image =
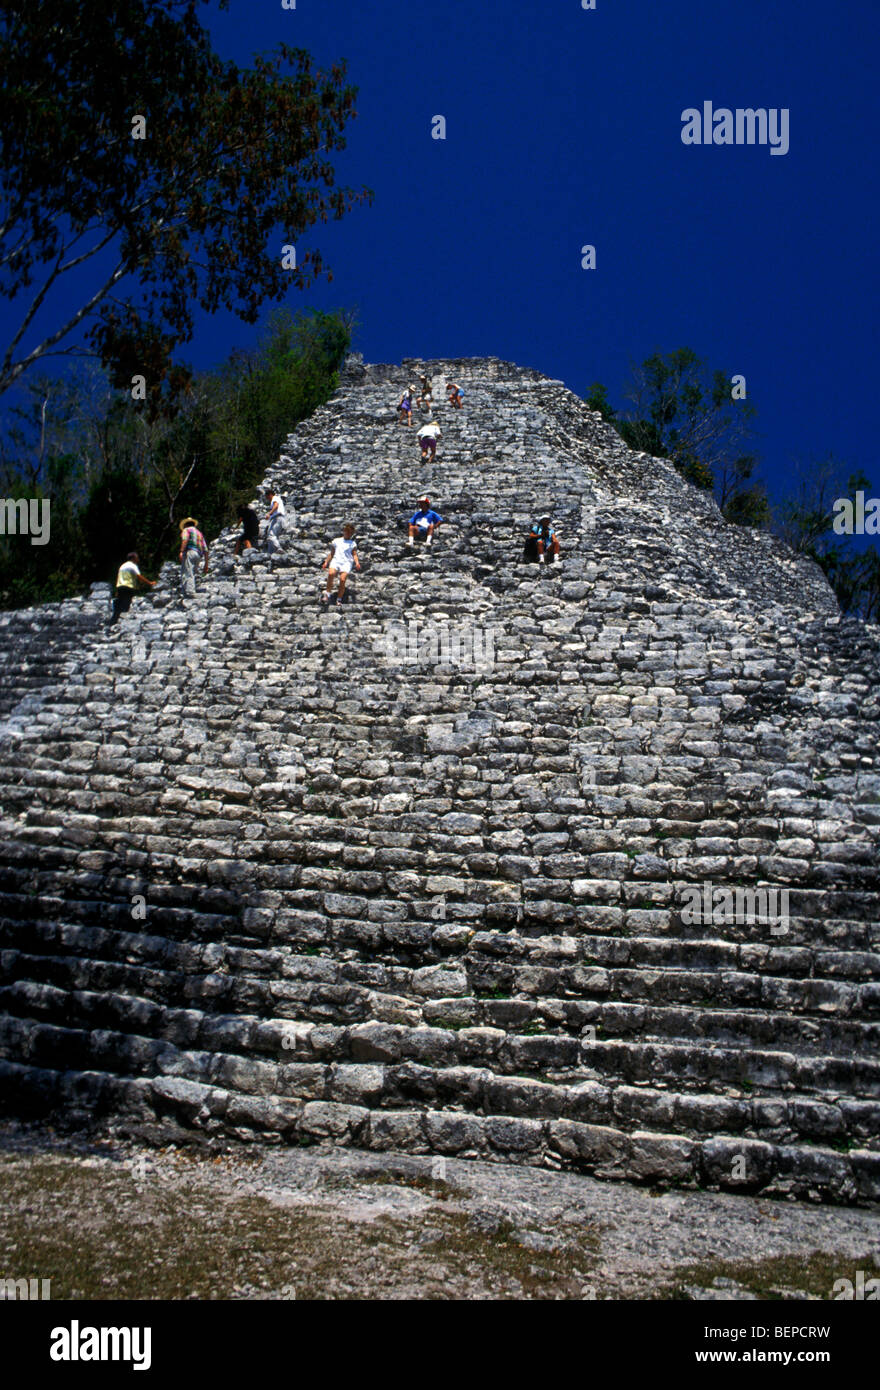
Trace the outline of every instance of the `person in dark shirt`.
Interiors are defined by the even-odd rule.
[[[238,518],[242,525],[243,529],[236,541],[234,551],[236,556],[240,555],[243,550],[255,548],[259,540],[259,519],[255,511],[251,507],[243,506],[238,509]]]

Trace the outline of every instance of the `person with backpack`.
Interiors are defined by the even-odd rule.
[[[342,535],[332,541],[329,555],[322,565],[322,569],[329,568],[326,587],[322,595],[322,602],[329,602],[335,577],[339,575],[338,603],[342,603],[348,577],[353,567],[360,571],[361,567],[357,550],[357,545],[354,539],[355,529],[353,524],[347,523],[343,526]]]
[[[408,524],[408,534],[407,547],[413,547],[416,535],[430,547],[435,530],[442,522],[442,517],[430,507],[430,498],[426,495],[420,499],[420,506],[416,513],[412,516]]]
[[[425,374],[420,374],[421,394],[416,402],[418,406],[428,412],[432,410],[432,379]]]
[[[411,385],[406,388],[401,397],[397,408],[399,417],[398,423],[412,425],[412,408],[414,393],[414,389]]]
[[[114,626],[121,614],[128,611],[139,583],[149,587],[155,587],[156,581],[151,581],[141,574],[139,567],[139,557],[137,552],[130,552],[123,563],[119,568],[116,579],[112,613],[109,624]]]
[[[180,550],[181,584],[183,598],[194,598],[196,593],[196,576],[199,566],[203,562],[205,575],[209,568],[209,554],[207,545],[195,519],[188,516],[179,523],[181,542]]]
[[[422,460],[433,461],[436,454],[437,441],[441,433],[439,425],[435,419],[418,430],[417,437],[420,445]]]
[[[524,558],[533,560],[537,558],[538,562],[542,564],[546,563],[546,554],[548,550],[552,555],[552,564],[557,565],[559,561],[559,539],[556,533],[549,515],[543,514],[531,528],[526,543]]]

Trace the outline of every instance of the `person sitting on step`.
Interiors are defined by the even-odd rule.
[[[332,541],[329,555],[322,565],[322,569],[329,567],[327,584],[322,596],[322,602],[329,602],[335,577],[339,574],[338,603],[343,601],[347,579],[353,567],[360,571],[361,567],[354,538],[355,528],[353,524],[347,522],[343,528],[343,534]]]
[[[424,541],[426,545],[431,545],[435,529],[442,523],[442,517],[430,507],[430,498],[426,495],[420,499],[420,507],[411,518],[408,524],[408,535],[407,546],[412,547],[416,537]]]
[[[117,572],[112,614],[110,626],[117,622],[121,614],[128,611],[138,583],[154,588],[157,581],[151,581],[141,574],[139,567],[139,557],[137,552],[130,552]]]
[[[436,454],[437,441],[441,433],[440,427],[436,420],[433,420],[419,429],[417,435],[421,450],[422,460],[433,461]]]
[[[243,550],[249,550],[256,547],[259,541],[259,519],[253,508],[241,505],[238,509],[238,519],[241,523],[243,528],[241,533],[236,539],[234,550],[235,556],[240,556]]]
[[[414,394],[414,387],[409,384],[402,394],[397,408],[398,412],[398,424],[412,424],[412,406]]]
[[[533,558],[537,555],[538,562],[542,564],[546,563],[546,554],[548,550],[552,555],[552,564],[557,565],[559,561],[559,540],[548,514],[543,514],[531,528],[527,542],[527,550],[531,553],[525,558]]]
[[[446,388],[450,404],[455,408],[461,409],[463,400],[463,393],[460,387],[454,381],[449,381]]]

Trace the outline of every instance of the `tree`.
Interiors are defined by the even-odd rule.
[[[857,491],[870,489],[870,483],[863,473],[852,474],[843,484],[844,466],[829,454],[825,459],[798,467],[795,491],[781,503],[774,516],[774,531],[798,553],[810,557],[819,564],[829,581],[844,613],[852,613],[868,621],[875,620],[880,612],[880,554],[875,547],[861,553],[850,544],[842,544],[833,531],[834,502],[844,496],[854,502]]]
[[[590,409],[599,413],[605,422],[616,426],[617,418],[615,409],[608,400],[607,389],[603,383],[594,381],[589,388],[585,402]]]
[[[354,111],[355,88],[345,85],[345,64],[316,72],[306,51],[283,45],[245,70],[218,58],[196,13],[206,0],[12,0],[0,15],[0,294],[21,306],[18,323],[0,354],[0,393],[48,355],[92,354],[110,369],[114,386],[130,388],[133,375],[144,375],[152,413],[178,396],[191,375],[174,354],[192,336],[195,306],[210,314],[224,307],[253,324],[265,300],[281,300],[293,285],[303,289],[325,270],[319,249],[307,246],[283,265],[282,246],[293,245],[316,223],[339,217],[370,193],[336,188],[331,153],[345,147],[344,130]]]
[[[700,488],[714,489],[723,513],[729,520],[748,525],[765,525],[769,512],[763,487],[751,480],[757,463],[753,455],[738,452],[750,434],[754,411],[750,404],[732,397],[731,378],[720,370],[711,371],[692,349],[684,347],[665,354],[655,353],[633,368],[627,396],[632,408],[621,416],[610,405],[604,385],[595,382],[590,388],[586,403],[599,412],[634,450],[671,460],[682,474]]]
[[[718,504],[725,519],[733,523],[755,527],[767,526],[771,513],[765,487],[760,483],[751,482],[758,460],[752,455],[743,455],[732,459],[723,459],[716,473],[715,482],[715,491]]]
[[[18,537],[0,537],[0,607],[63,597],[95,579],[111,579],[127,550],[137,549],[148,573],[176,554],[178,518],[189,512],[197,516],[209,537],[233,522],[238,504],[249,501],[290,431],[336,390],[339,368],[350,345],[351,315],[315,313],[295,315],[285,308],[272,313],[254,351],[236,351],[218,370],[196,374],[173,414],[159,413],[153,419],[123,390],[114,390],[103,370],[85,363],[57,380],[30,379],[21,393],[23,401],[0,435],[0,491],[8,498],[51,498],[51,546],[22,545]]]

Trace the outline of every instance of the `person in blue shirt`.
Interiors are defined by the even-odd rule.
[[[540,564],[546,563],[546,554],[548,550],[552,555],[552,561],[554,565],[559,563],[559,539],[554,530],[550,516],[545,514],[531,527],[529,539],[534,542]]]
[[[437,512],[431,509],[429,496],[425,496],[420,499],[420,509],[411,517],[408,527],[408,536],[407,545],[412,547],[416,536],[424,540],[427,545],[431,545],[435,529],[441,524],[442,518]]]

